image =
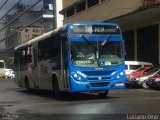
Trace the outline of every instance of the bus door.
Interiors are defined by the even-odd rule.
[[[39,86],[38,77],[38,72],[37,63],[38,55],[38,51],[37,47],[33,47],[33,52],[32,63],[33,61],[32,66],[32,78],[33,82],[32,82],[34,85],[34,87],[38,87]]]
[[[61,67],[63,74],[62,72],[63,76],[63,86],[65,90],[69,90],[69,83],[67,74],[68,70],[67,64],[68,66],[68,60],[67,62],[68,58],[67,56],[68,52],[68,43],[67,40],[63,41],[61,49],[62,48],[61,52],[62,50],[62,53],[61,53],[63,57],[62,58],[63,61],[62,68]]]

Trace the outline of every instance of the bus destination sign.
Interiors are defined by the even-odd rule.
[[[71,25],[70,33],[73,34],[119,34],[120,32],[119,27],[118,26],[104,25],[73,25],[72,27]]]

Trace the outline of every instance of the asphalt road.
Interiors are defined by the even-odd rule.
[[[73,120],[102,120],[109,119],[120,120],[118,119],[128,120],[139,119],[139,120],[143,119],[160,120],[160,90],[146,89],[134,89],[116,90],[110,91],[107,98],[101,98],[94,94],[72,94],[66,95],[64,99],[60,100],[56,100],[52,92],[48,91],[41,91],[31,92],[26,90],[22,88],[18,88],[14,83],[14,80],[6,80],[0,79],[0,115],[0,119],[5,120],[6,117],[9,120],[37,120],[68,120],[66,119]]]

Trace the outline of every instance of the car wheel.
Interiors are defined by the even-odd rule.
[[[149,88],[149,87],[146,82],[145,80],[142,84],[142,87],[145,88]]]

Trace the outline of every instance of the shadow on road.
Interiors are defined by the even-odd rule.
[[[30,91],[25,89],[23,90],[18,90],[16,89],[17,92],[22,92],[22,93],[34,96],[44,97],[44,98],[56,100],[65,101],[75,101],[88,100],[103,99],[116,99],[120,97],[115,97],[109,96],[109,95],[105,97],[101,97],[99,96],[95,93],[89,93],[91,94],[87,93],[63,93],[63,97],[61,99],[57,99],[52,91],[40,90]]]
[[[157,91],[160,91],[160,87],[151,87],[150,89]]]

